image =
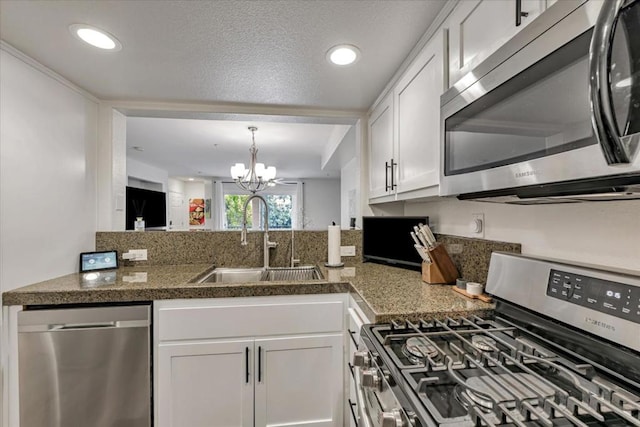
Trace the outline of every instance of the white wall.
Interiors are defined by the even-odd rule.
[[[599,202],[572,204],[521,206],[451,200],[405,205],[405,215],[428,215],[437,232],[448,234],[473,237],[468,228],[472,213],[485,213],[485,239],[522,243],[522,253],[533,255],[632,270],[640,272],[640,201],[612,202]]]
[[[160,189],[156,188],[146,188],[154,190],[166,192],[168,187],[168,172],[165,170],[139,161],[131,158],[126,158],[126,172],[130,183],[132,178],[142,181],[145,181],[155,183],[159,183],[161,187]]]
[[[106,231],[124,231],[126,209],[125,188],[127,184],[126,163],[126,117],[121,113],[113,108],[109,103],[101,102],[98,111],[98,143],[97,180],[98,229]]]
[[[341,216],[340,223],[343,228],[349,228],[351,216],[357,219],[356,226],[361,227],[360,202],[360,173],[358,159],[355,157],[345,165],[341,170],[340,186],[341,206]]]
[[[188,230],[188,202],[185,195],[185,183],[181,180],[169,178],[168,183],[167,203],[169,212],[168,221],[172,230]]]
[[[4,291],[77,271],[79,252],[94,250],[97,225],[97,135],[98,101],[28,58],[3,46],[0,54],[0,290]]]
[[[305,212],[304,225],[305,229],[317,230],[324,229],[325,231],[334,220],[338,225],[341,219],[341,196],[340,179],[304,179],[304,214]],[[348,221],[347,224],[341,224],[344,228],[348,228]]]

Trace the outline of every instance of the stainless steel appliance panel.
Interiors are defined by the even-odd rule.
[[[638,139],[638,73],[640,69],[640,48],[628,40],[640,38],[640,30],[632,19],[620,19],[607,63],[621,70],[613,79],[612,100],[606,100],[605,106],[613,104],[619,143],[627,145],[629,156],[628,163],[609,166],[604,148],[606,144],[599,132],[595,134],[589,94],[593,77],[590,58],[593,30],[603,5],[601,0],[592,0],[581,5],[572,2],[553,6],[540,17],[541,24],[527,28],[442,96],[443,137],[441,195],[457,195],[609,176],[640,173],[640,157],[637,153]],[[639,2],[628,9],[636,14],[640,9]],[[577,7],[565,18],[567,5]]]
[[[24,311],[18,314],[18,336],[20,423],[21,427],[59,427],[80,426],[103,427],[149,427],[151,422],[150,339],[150,310],[148,305],[133,306]]]
[[[491,259],[486,288],[487,292],[498,297],[548,316],[608,340],[625,346],[640,352],[640,335],[638,335],[638,324],[629,319],[640,319],[640,299],[640,277],[624,274],[618,274],[593,268],[575,266],[558,262],[530,258],[525,256],[494,252]],[[619,301],[613,304],[604,298],[595,297],[594,306],[601,307],[608,305],[611,315],[593,308],[575,304],[567,305],[571,298],[561,299],[550,296],[547,290],[554,271],[565,272],[569,275],[586,276],[626,287],[631,292],[620,295]],[[621,309],[626,306],[630,308],[633,317],[626,318]],[[575,280],[567,280],[568,289],[575,285]]]

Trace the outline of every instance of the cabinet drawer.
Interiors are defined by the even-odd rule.
[[[345,309],[343,301],[296,301],[298,302],[249,303],[222,305],[218,303],[206,304],[192,304],[185,306],[160,306],[158,310],[158,337],[160,341],[239,337],[334,332],[342,332],[344,327],[343,321]]]

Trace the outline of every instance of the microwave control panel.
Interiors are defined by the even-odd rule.
[[[547,291],[548,296],[559,299],[617,317],[640,324],[640,287],[630,285],[551,269],[548,282]]]

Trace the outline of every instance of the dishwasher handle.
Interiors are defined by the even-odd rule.
[[[52,324],[48,325],[48,330],[51,331],[66,330],[85,329],[89,329],[110,328],[117,327],[119,322],[111,321],[112,322],[96,323],[78,323],[56,324]]]
[[[139,305],[68,308],[56,308],[40,310],[24,310],[18,313],[18,332],[28,333],[33,332],[40,333],[89,330],[105,330],[119,328],[134,328],[149,327],[151,323],[150,305],[146,304],[137,304]]]
[[[33,325],[23,325],[19,326],[18,332],[22,333],[45,332],[57,332],[79,330],[109,329],[118,328],[149,327],[149,322],[145,320],[135,320],[133,321],[119,321],[101,322],[79,323],[65,323],[61,324],[57,323]]]

